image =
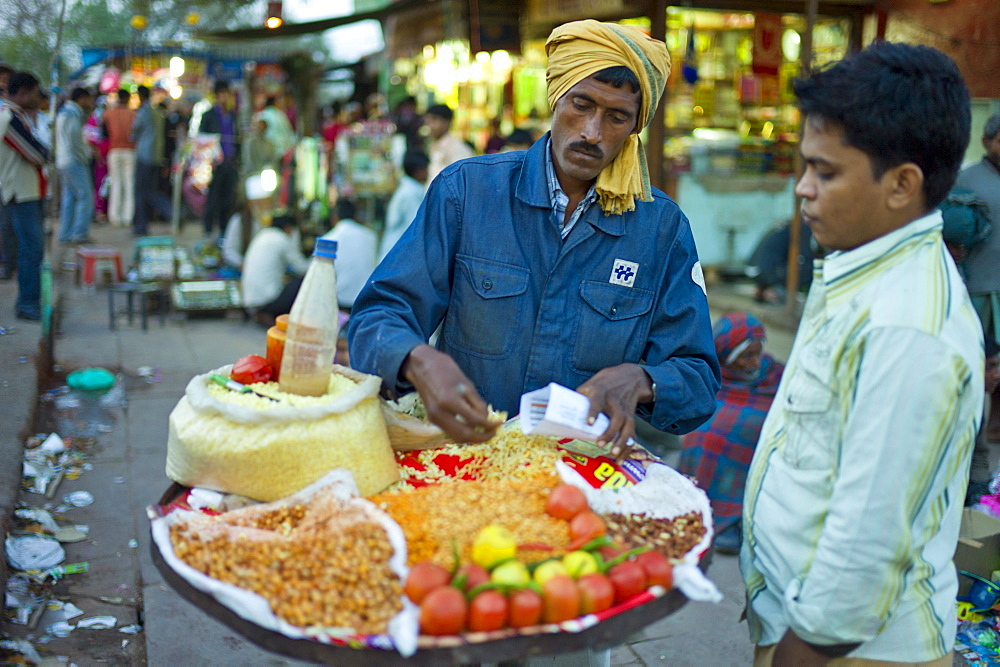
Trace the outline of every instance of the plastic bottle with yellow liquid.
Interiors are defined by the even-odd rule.
[[[337,249],[337,241],[322,238],[317,240],[313,256],[289,315],[279,378],[279,389],[284,392],[308,396],[320,396],[326,393],[329,385],[339,328],[336,272],[334,266]]]

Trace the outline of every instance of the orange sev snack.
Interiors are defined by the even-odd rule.
[[[489,524],[497,524],[511,530],[518,544],[544,544],[553,547],[553,551],[533,550],[518,550],[519,559],[528,562],[562,554],[570,541],[568,523],[545,514],[545,502],[551,489],[561,481],[554,473],[539,473],[522,479],[491,479],[466,481],[427,486],[402,493],[383,492],[369,499],[388,513],[402,528],[407,540],[409,564],[430,561],[449,569],[454,565],[453,544],[458,549],[462,563],[471,561],[471,544],[480,530]]]

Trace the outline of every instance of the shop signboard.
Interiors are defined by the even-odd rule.
[[[474,46],[478,46],[478,50],[490,52],[503,49],[513,54],[520,53],[521,36],[519,26],[520,12],[512,10],[510,3],[503,0],[481,0],[478,4],[478,35],[474,36],[470,41]]]
[[[626,8],[625,0],[528,0],[528,20],[532,22],[545,23],[558,23],[575,20],[583,17],[600,19],[599,18],[621,15]]]
[[[777,75],[782,62],[781,33],[781,15],[760,12],[755,14],[753,37],[753,55],[752,68],[754,73],[773,76]]]

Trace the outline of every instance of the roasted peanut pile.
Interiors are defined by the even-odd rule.
[[[489,524],[498,524],[510,530],[519,544],[538,543],[554,547],[553,551],[523,550],[518,553],[525,562],[563,553],[569,541],[568,523],[545,514],[545,505],[549,491],[560,482],[555,474],[536,475],[527,479],[466,481],[428,486],[401,493],[383,493],[370,498],[400,524],[407,539],[409,562],[431,561],[449,569],[454,563],[452,544],[458,548],[463,563],[471,560],[471,544],[481,529]]]
[[[652,518],[643,513],[637,514],[620,514],[614,513],[605,515],[608,534],[617,540],[628,549],[651,544],[656,551],[671,559],[679,559],[700,542],[706,531],[701,515],[696,511],[670,519]]]
[[[350,628],[361,634],[385,633],[389,621],[401,608],[401,584],[398,576],[387,566],[393,550],[383,527],[350,507],[331,519],[310,516],[310,508],[297,505],[254,515],[242,515],[220,531],[180,524],[171,527],[171,539],[176,555],[194,568],[213,578],[239,586],[267,598],[276,615],[293,625],[301,627]],[[224,524],[227,515],[211,517]]]

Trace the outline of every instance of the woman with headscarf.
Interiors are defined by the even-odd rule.
[[[718,320],[713,328],[713,335],[722,375],[722,385],[716,396],[717,409],[713,417],[696,430],[683,437],[683,447],[678,468],[682,473],[694,477],[710,499],[717,531],[716,549],[723,553],[738,553],[743,496],[748,471],[763,424],[778,387],[784,366],[763,352],[765,333],[764,325],[750,313],[729,313]]]

